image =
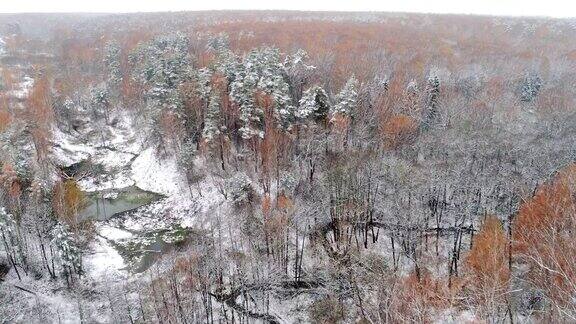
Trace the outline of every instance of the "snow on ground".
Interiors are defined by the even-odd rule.
[[[111,278],[123,278],[127,275],[125,270],[126,266],[123,259],[118,252],[104,237],[97,236],[94,241],[91,247],[91,253],[84,256],[83,261],[84,266],[87,276],[97,281],[100,281],[104,278],[110,279]],[[120,235],[118,232],[113,234]],[[111,232],[107,234],[112,234]]]
[[[467,310],[465,311],[460,311],[456,309],[451,308],[451,309],[446,310],[439,314],[434,322],[439,324],[442,323],[450,324],[465,323],[476,323],[479,321],[476,317],[472,312]]]
[[[136,154],[141,153],[143,144],[138,140],[134,130],[132,118],[127,111],[121,111],[116,118],[114,126],[108,126],[108,128],[110,135],[106,141],[106,145],[127,153]]]
[[[134,185],[134,181],[124,172],[121,171],[115,176],[109,179],[98,179],[94,177],[88,177],[81,179],[78,184],[82,191],[89,192],[104,191],[116,189],[121,189],[129,187]]]
[[[175,158],[169,158],[161,161],[157,158],[153,148],[148,148],[139,155],[132,164],[132,177],[135,181],[137,186],[141,189],[158,193],[168,196],[180,195],[183,192],[188,191],[187,187],[182,187],[183,181],[182,176],[178,170]]]
[[[97,151],[96,155],[92,159],[92,163],[102,165],[106,171],[110,173],[115,172],[117,168],[126,166],[134,156],[134,154],[122,152],[115,151],[115,150],[104,149]]]
[[[179,225],[186,228],[208,226],[213,219],[214,209],[223,203],[224,198],[212,181],[210,177],[205,177],[200,183],[189,186],[183,174],[179,171],[175,158],[159,159],[156,155],[152,147],[143,151],[132,164],[132,178],[140,189],[162,194],[167,197],[161,201],[150,205],[140,211],[141,215],[156,215],[159,223],[164,216],[179,220]],[[140,226],[136,220],[124,225],[136,230]],[[197,159],[196,164],[201,167],[201,161]]]
[[[87,192],[105,191],[109,194],[114,194],[120,189],[135,185],[141,189],[160,194],[166,197],[147,205],[143,206],[130,213],[102,222],[96,222],[96,236],[90,247],[90,252],[84,256],[84,268],[88,277],[97,282],[107,281],[118,282],[127,278],[137,278],[128,272],[127,264],[115,248],[115,242],[137,239],[139,234],[178,227],[199,228],[209,226],[220,210],[224,197],[218,191],[210,177],[206,177],[199,183],[189,187],[185,176],[180,172],[175,157],[162,158],[157,156],[154,148],[144,148],[135,133],[131,117],[126,113],[120,113],[113,124],[106,127],[104,140],[99,136],[90,136],[84,137],[80,134],[70,135],[55,128],[53,137],[54,149],[53,156],[59,166],[67,166],[87,160],[94,166],[100,165],[102,172],[85,176],[79,182],[81,189]],[[201,169],[203,161],[199,158],[195,162]],[[84,134],[94,133],[90,128]]]
[[[98,228],[99,235],[109,240],[115,240],[113,241],[130,238],[134,235],[133,234],[127,231],[107,225],[103,225]]]
[[[79,187],[86,192],[104,191],[108,190],[128,188],[136,183],[131,178],[130,169],[130,162],[135,158],[134,154],[105,149],[97,149],[95,154],[89,159],[92,164],[102,166],[105,172],[101,174],[90,175],[79,180]]]
[[[87,159],[96,151],[93,146],[87,144],[79,143],[70,135],[63,132],[55,126],[52,131],[53,152],[53,156],[57,165],[67,167]]]
[[[141,212],[142,215],[156,215],[159,220],[168,216],[174,218],[178,218],[185,217],[191,214],[191,211],[196,211],[196,202],[192,194],[184,176],[179,171],[175,158],[158,159],[153,148],[148,148],[137,157],[132,164],[132,178],[135,182],[136,186],[144,190],[161,194],[167,197],[161,201],[147,206]]]
[[[29,96],[28,95],[34,84],[34,79],[28,76],[24,76],[23,81],[18,83],[18,84],[15,90],[12,90],[7,92],[7,96],[10,97],[18,99],[25,99]]]

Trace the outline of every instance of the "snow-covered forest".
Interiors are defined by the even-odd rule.
[[[0,323],[489,323],[576,322],[576,20],[560,19],[404,14],[222,11],[136,14],[40,14],[0,15]]]

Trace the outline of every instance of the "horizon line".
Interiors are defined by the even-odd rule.
[[[312,9],[301,10],[299,9],[196,9],[194,10],[154,10],[132,11],[10,11],[6,12],[0,11],[0,15],[54,15],[58,14],[77,15],[123,15],[146,14],[162,14],[185,13],[234,12],[242,12],[247,13],[252,12],[256,13],[261,12],[275,12],[286,13],[290,12],[297,13],[327,13],[350,14],[396,14],[419,15],[428,15],[443,16],[441,15],[458,16],[489,17],[498,18],[511,18],[516,19],[521,18],[544,19],[558,19],[565,20],[576,19],[576,16],[529,15],[494,14],[482,13],[466,13],[444,12],[399,11],[359,10],[334,10]]]

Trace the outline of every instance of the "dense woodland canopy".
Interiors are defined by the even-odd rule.
[[[268,12],[206,12],[115,15],[0,15],[0,322],[221,323],[270,323],[509,322],[576,322],[576,63],[576,22],[572,20],[407,14]],[[138,189],[160,196],[152,203],[134,205],[106,218],[86,216],[92,201],[106,205]],[[97,271],[119,253],[122,266],[104,275]],[[148,263],[148,252],[157,248],[162,237],[162,247]]]

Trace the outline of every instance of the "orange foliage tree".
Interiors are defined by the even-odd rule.
[[[566,316],[572,320],[576,320],[576,305],[573,300],[576,293],[576,240],[573,235],[576,230],[576,204],[574,198],[576,186],[576,165],[572,165],[558,174],[555,180],[549,184],[541,186],[534,196],[522,205],[516,219],[513,236],[514,242],[513,248],[514,256],[521,262],[529,266],[528,279],[535,288],[543,292],[561,316]]]
[[[17,218],[19,221],[21,206],[21,200],[20,200],[22,192],[20,182],[17,175],[16,171],[13,166],[9,163],[3,163],[0,175],[0,185],[4,194],[10,210]]]
[[[413,135],[417,129],[417,123],[412,117],[405,115],[400,114],[392,117],[383,123],[381,130],[383,134],[385,145],[391,147],[396,147],[409,140],[412,135]]]
[[[86,201],[84,193],[80,189],[77,183],[74,179],[69,179],[55,185],[53,193],[53,207],[59,219],[66,223],[72,228],[77,228],[78,222],[78,215],[84,206]]]
[[[49,141],[51,133],[51,125],[54,115],[51,103],[50,90],[50,84],[48,79],[44,74],[37,79],[31,92],[27,100],[27,105],[26,116],[27,122],[31,127],[31,133],[37,156],[38,161],[44,161],[47,156],[50,145]]]
[[[8,109],[8,105],[5,99],[0,97],[0,133],[1,133],[10,125],[11,119],[10,113]]]
[[[433,321],[435,312],[434,310],[445,309],[452,303],[453,294],[444,281],[434,278],[429,270],[424,270],[419,274],[414,271],[404,278],[399,278],[397,283],[396,293],[391,296],[388,314],[393,322],[412,322],[425,323]]]
[[[475,238],[473,242],[473,246],[466,259],[466,269],[468,270],[469,280],[468,285],[471,291],[471,295],[477,305],[484,316],[491,320],[498,320],[506,311],[506,296],[509,290],[508,285],[510,278],[510,273],[508,265],[508,241],[501,222],[495,216],[489,216],[486,219],[480,232]]]

